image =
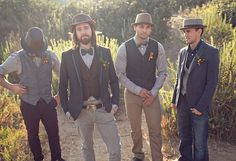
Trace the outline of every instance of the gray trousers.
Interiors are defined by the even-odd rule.
[[[97,111],[91,111],[84,109],[81,112],[78,118],[75,122],[79,132],[81,136],[81,139],[82,149],[85,161],[95,161],[95,155],[93,145],[94,144],[93,139],[94,126],[96,125],[97,128],[102,138],[106,145],[109,155],[109,161],[120,161],[121,159],[121,150],[120,139],[117,126],[114,117],[111,113],[107,113],[103,108],[99,109],[95,110]]]
[[[141,128],[142,122],[142,111],[144,111],[145,116],[149,134],[151,151],[152,161],[163,161],[163,158],[161,150],[162,146],[161,127],[161,109],[160,102],[158,97],[156,97],[154,101],[151,105],[147,106],[144,105],[141,97],[136,95],[132,93],[127,90],[125,90],[125,103],[127,110],[127,112],[131,127],[131,134],[133,142],[133,146],[132,151],[133,152],[135,157],[144,160],[143,143],[142,132]]]

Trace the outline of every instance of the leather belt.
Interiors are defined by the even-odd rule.
[[[83,106],[83,108],[90,111],[94,111],[100,108],[102,108],[102,104],[98,104],[96,105],[91,105]]]

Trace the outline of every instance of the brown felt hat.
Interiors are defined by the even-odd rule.
[[[94,26],[96,22],[88,15],[81,13],[78,14],[73,17],[73,21],[71,25],[72,30],[75,26],[76,25],[83,23],[88,23]]]
[[[151,15],[148,13],[141,13],[137,14],[137,15],[134,23],[130,24],[133,26],[133,25],[142,24],[149,24],[153,26],[155,24],[153,24]]]

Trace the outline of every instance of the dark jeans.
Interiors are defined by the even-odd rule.
[[[208,150],[207,140],[208,136],[208,114],[207,112],[200,116],[193,114],[192,113],[190,109],[192,107],[189,107],[185,96],[180,96],[180,101],[177,108],[177,121],[178,129],[180,140],[180,145],[179,147],[180,155],[179,161],[209,161]]]
[[[28,140],[31,151],[33,153],[35,161],[42,161],[44,157],[43,155],[38,133],[39,133],[39,124],[40,120],[41,120],[44,126],[48,136],[48,139],[51,152],[51,157],[52,161],[56,161],[56,160],[61,158],[61,150],[59,140],[59,136],[58,123],[56,110],[55,108],[57,104],[54,98],[51,102],[47,104],[44,100],[40,99],[37,104],[36,106],[30,104],[22,100],[21,101],[21,110],[26,127],[28,135]]]

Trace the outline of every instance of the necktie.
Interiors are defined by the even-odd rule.
[[[87,54],[91,55],[92,57],[93,53],[93,48],[88,48],[90,49],[81,49],[81,53],[83,57],[84,56]]]

